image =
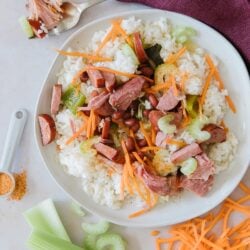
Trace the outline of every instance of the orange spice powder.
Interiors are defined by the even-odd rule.
[[[10,197],[11,200],[17,200],[15,201],[21,200],[26,193],[27,189],[27,175],[26,171],[24,171],[20,173],[16,173],[14,174],[15,182],[15,188],[13,192]]]
[[[4,173],[0,173],[0,195],[3,195],[8,193],[11,189],[13,185],[11,178],[6,174]]]

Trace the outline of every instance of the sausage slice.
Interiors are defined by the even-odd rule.
[[[98,143],[94,145],[95,149],[104,156],[109,159],[112,160],[117,156],[118,152],[118,150],[109,146],[106,145],[102,143]]]
[[[87,69],[87,72],[91,82],[96,88],[101,88],[105,86],[105,80],[102,74],[99,70],[91,69]]]
[[[60,84],[55,84],[53,87],[52,93],[51,106],[51,114],[53,115],[57,114],[57,113],[59,110],[61,101],[62,91],[62,85]]]
[[[42,143],[44,146],[52,142],[55,138],[56,134],[56,130],[55,123],[52,117],[47,114],[42,114],[38,116],[38,119],[40,127],[42,142]]]

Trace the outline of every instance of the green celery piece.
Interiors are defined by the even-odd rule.
[[[63,225],[57,212],[53,202],[51,199],[47,199],[36,206],[24,212],[24,216],[26,220],[33,229],[35,229],[43,231],[51,234],[66,241],[71,242],[71,241]]]
[[[108,222],[104,220],[101,220],[97,223],[82,223],[82,227],[85,232],[89,234],[95,235],[99,235],[104,233],[108,230],[110,225],[109,222]]]
[[[181,167],[180,171],[185,175],[188,176],[192,174],[196,169],[198,164],[196,159],[192,157],[189,158],[181,163],[181,165],[180,163]]]
[[[30,250],[84,250],[84,248],[77,246],[68,241],[51,234],[38,230],[34,230],[31,234],[26,244]]]
[[[197,140],[199,143],[207,140],[211,137],[210,133],[206,131],[202,131],[203,126],[209,123],[209,120],[205,117],[201,117],[193,120],[188,127],[187,130],[193,138]]]
[[[32,28],[29,22],[25,16],[23,16],[19,18],[19,22],[21,26],[23,31],[26,35],[29,39],[30,38],[34,37],[34,33]]]
[[[62,100],[65,106],[74,114],[76,114],[77,110],[77,108],[81,106],[85,103],[85,99],[86,99],[84,95],[79,91],[77,92],[76,88],[71,85],[68,88],[64,93],[62,97]]]
[[[108,248],[105,247],[109,247],[108,249],[113,250],[125,250],[126,248],[125,243],[121,237],[120,235],[111,233],[107,233],[102,235],[101,235],[99,239],[97,240],[96,245],[96,249],[99,250],[103,250]]]
[[[196,118],[198,114],[198,96],[196,95],[189,95],[187,96],[186,105],[186,109],[188,113],[192,118]]]
[[[172,114],[168,114],[162,117],[158,120],[158,126],[161,131],[165,134],[173,134],[176,130],[176,126],[172,124],[169,123],[174,119],[174,116]]]
[[[96,243],[97,237],[96,235],[88,234],[84,237],[84,241],[83,245],[86,250],[96,250]]]

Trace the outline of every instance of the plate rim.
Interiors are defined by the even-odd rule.
[[[226,199],[234,190],[240,182],[246,173],[248,169],[250,162],[250,155],[248,158],[248,163],[244,168],[238,182],[235,182],[235,186],[232,186],[225,191],[224,197],[207,209],[201,209],[196,213],[189,216],[185,216],[185,219],[174,219],[170,222],[164,222],[152,224],[149,225],[138,222],[131,223],[134,220],[130,220],[130,223],[123,222],[120,223],[118,220],[109,218],[109,217],[101,214],[88,208],[80,202],[75,198],[67,191],[63,187],[52,173],[43,156],[42,150],[39,142],[40,138],[39,127],[37,119],[40,100],[42,94],[46,85],[47,80],[50,73],[60,55],[56,54],[50,65],[40,89],[37,100],[35,105],[34,120],[33,126],[34,130],[35,138],[35,143],[38,149],[42,161],[50,175],[56,183],[63,191],[71,199],[80,204],[89,212],[95,215],[103,218],[115,224],[128,227],[147,228],[167,226],[183,222],[204,214],[208,212],[213,209]],[[91,21],[80,27],[69,36],[63,43],[60,47],[60,49],[64,49],[71,40],[85,29],[88,27],[105,20],[105,21],[116,17],[123,16],[142,14],[146,12],[153,12],[157,13],[161,12],[165,14],[175,15],[177,17],[179,16],[190,19],[191,21],[202,25],[209,29],[217,35],[225,43],[231,47],[231,49],[235,56],[239,57],[240,60],[245,73],[246,73],[246,79],[249,77],[246,65],[243,58],[239,52],[229,40],[228,40],[220,33],[212,27],[201,21],[189,16],[176,12],[149,8],[151,9],[144,9],[129,11],[125,11],[110,15]],[[247,89],[250,93],[250,84]],[[171,20],[171,16],[166,18]]]

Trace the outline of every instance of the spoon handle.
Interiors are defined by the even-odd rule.
[[[97,4],[102,2],[106,0],[90,0],[83,3],[79,4],[76,4],[77,7],[81,12],[90,7]]]
[[[13,157],[17,146],[20,142],[20,141],[23,131],[28,115],[27,111],[23,109],[18,109],[20,110],[17,110],[12,114],[7,134],[6,139],[3,150],[2,157],[0,163],[0,170],[4,171],[8,171],[10,169]]]

